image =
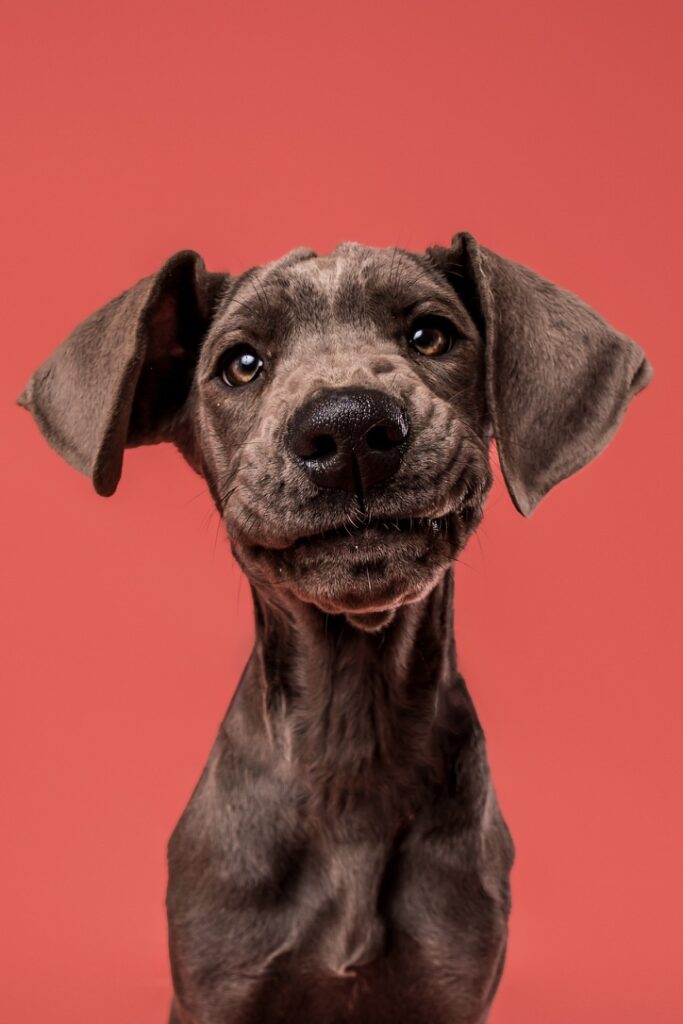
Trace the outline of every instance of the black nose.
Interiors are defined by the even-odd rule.
[[[291,451],[303,465],[309,476],[317,486],[354,492],[361,498],[368,488],[386,480],[395,474],[401,462],[409,431],[409,420],[406,410],[394,399],[382,391],[362,388],[347,388],[326,391],[303,405],[293,414],[288,431],[288,443]]]

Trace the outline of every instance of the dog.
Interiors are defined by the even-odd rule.
[[[172,1024],[483,1024],[504,968],[513,848],[491,781],[482,729],[457,666],[453,633],[453,563],[480,521],[492,478],[488,452],[494,438],[504,479],[517,510],[528,516],[547,492],[598,454],[612,437],[632,397],[648,383],[652,370],[641,348],[572,294],[459,232],[448,247],[436,245],[421,253],[343,243],[327,256],[300,247],[275,262],[236,274],[208,272],[199,254],[185,250],[86,319],[38,369],[17,401],[30,410],[49,444],[107,497],[118,487],[125,447],[169,441],[205,480],[253,593],[256,627],[254,648],[197,787],[170,840],[167,906],[173,983]]]

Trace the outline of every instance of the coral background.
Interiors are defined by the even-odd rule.
[[[498,476],[483,527],[467,549],[457,575],[457,633],[462,666],[485,727],[497,789],[518,848],[508,964],[491,1024],[673,1024],[683,1019],[680,979],[681,862],[680,455],[681,18],[677,2],[358,2],[102,2],[49,4],[7,5],[2,43],[3,157],[2,536],[2,787],[0,1020],[20,1024],[164,1024],[169,997],[164,911],[165,842],[199,774],[250,647],[251,603],[204,487],[170,446],[130,451],[118,495],[105,501],[48,449],[29,416],[12,403],[32,371],[80,319],[184,246],[197,248],[212,269],[241,270],[303,244],[324,252],[343,239],[420,249],[466,228],[489,246],[575,291],[644,346],[655,367],[655,381],[634,402],[615,441],[590,467],[556,489],[528,522],[515,512]]]

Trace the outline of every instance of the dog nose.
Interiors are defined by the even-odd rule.
[[[290,422],[288,440],[290,450],[302,464],[310,478],[318,487],[342,490],[362,496],[369,487],[387,480],[395,474],[401,462],[409,432],[409,418],[404,406],[383,391],[362,388],[331,389],[308,401],[295,412]]]

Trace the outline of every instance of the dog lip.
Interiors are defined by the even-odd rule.
[[[296,549],[300,547],[321,542],[338,543],[350,542],[366,537],[381,538],[390,537],[395,533],[403,535],[418,533],[423,535],[431,533],[438,534],[444,529],[451,515],[447,514],[438,516],[368,517],[321,531],[302,534],[290,545],[290,549]]]
[[[290,554],[300,549],[319,544],[337,545],[341,547],[352,542],[361,543],[387,541],[393,538],[428,537],[445,539],[458,534],[460,522],[466,510],[463,503],[459,502],[455,507],[448,507],[445,512],[403,514],[394,516],[370,513],[345,516],[335,524],[334,520],[324,529],[306,529],[305,524],[281,534],[256,536],[244,532],[234,525],[228,530],[234,540],[239,541],[243,547],[255,553]]]

